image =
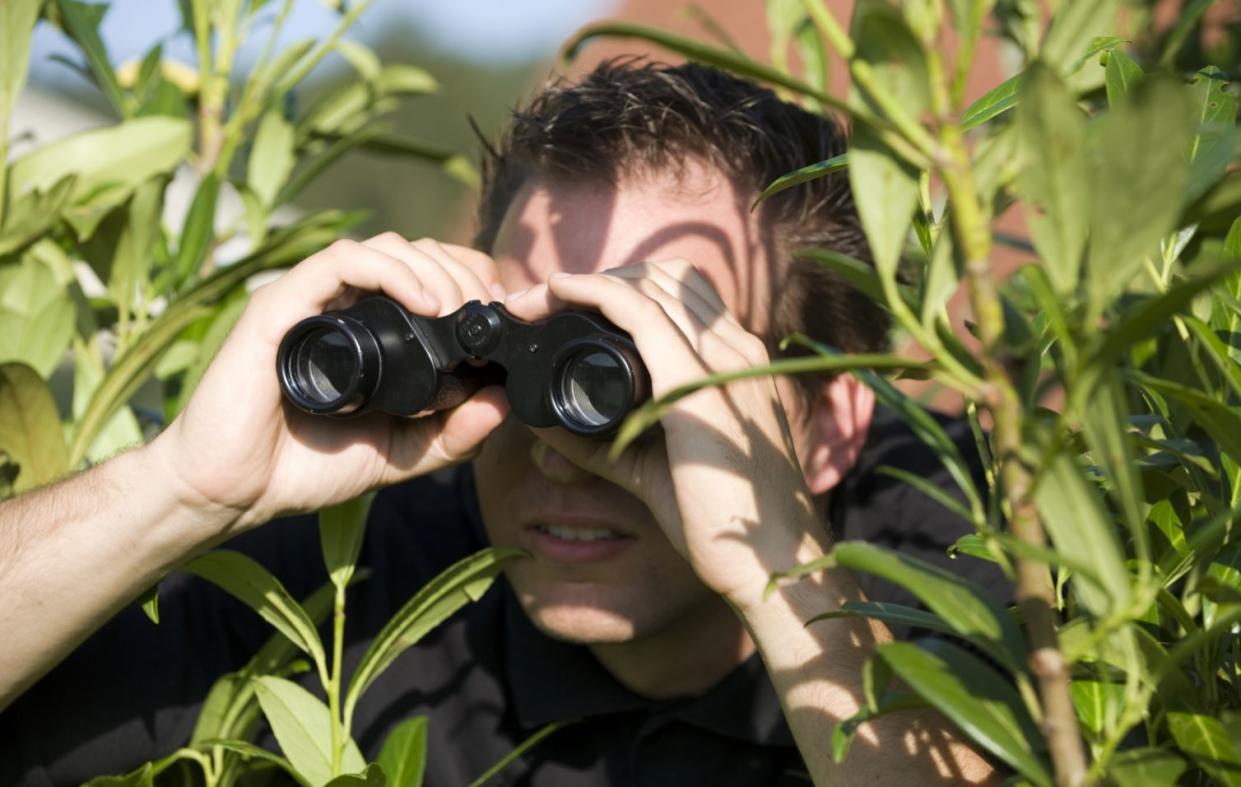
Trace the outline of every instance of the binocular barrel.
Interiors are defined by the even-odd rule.
[[[564,312],[536,324],[516,319],[499,304],[468,303],[454,313],[437,318],[416,317],[387,297],[373,296],[346,309],[309,317],[289,329],[278,350],[277,369],[283,394],[295,406],[309,413],[340,416],[376,411],[409,417],[457,406],[483,385],[503,384],[514,414],[527,425],[538,427],[561,426],[577,434],[605,438],[613,434],[630,410],[650,396],[649,376],[629,336],[599,315],[585,312]]]

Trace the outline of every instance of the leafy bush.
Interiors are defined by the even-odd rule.
[[[907,557],[861,543],[841,543],[825,560],[792,573],[807,573],[829,563],[884,577],[912,591],[930,611],[856,602],[834,615],[862,616],[949,633],[972,646],[883,644],[867,668],[866,708],[832,733],[833,752],[844,759],[858,722],[914,706],[935,706],[972,741],[1032,784],[1241,784],[1241,547],[1235,534],[1241,508],[1241,178],[1235,170],[1237,97],[1219,68],[1181,74],[1168,68],[1209,3],[1191,3],[1168,36],[1140,31],[1146,62],[1135,61],[1114,29],[1117,0],[1064,1],[1041,37],[1037,4],[983,0],[859,2],[848,34],[821,0],[768,0],[775,66],[752,61],[736,50],[629,24],[606,23],[583,30],[565,49],[570,55],[593,36],[636,38],[768,83],[814,107],[851,118],[854,138],[845,158],[809,164],[770,185],[767,195],[846,167],[873,255],[874,265],[822,248],[804,252],[883,304],[926,362],[903,356],[846,356],[795,335],[785,340],[812,353],[746,373],[853,370],[935,449],[964,492],[964,505],[915,477],[898,475],[972,522],[977,531],[955,546],[961,559],[995,560],[1016,582],[1018,605],[1009,610],[978,587]],[[881,368],[930,379],[964,396],[987,472],[988,488],[976,489],[961,455],[927,412],[877,373]],[[962,88],[992,10],[996,29],[1025,59],[1020,71],[969,107]],[[1005,279],[994,269],[994,219],[1016,202],[1025,213],[1036,258]],[[825,92],[826,51],[846,62],[853,86],[846,100]],[[616,450],[657,418],[663,405],[695,388],[690,386],[644,408],[628,423]],[[947,303],[963,289],[973,312],[967,342],[955,335]],[[794,46],[805,70],[790,72],[786,51]],[[949,28],[958,44],[942,45]]]
[[[86,74],[107,98],[118,122],[38,147],[0,171],[0,498],[36,487],[143,439],[136,401],[155,402],[152,425],[175,418],[247,301],[247,283],[262,272],[289,266],[343,235],[362,215],[334,210],[281,219],[281,209],[345,153],[356,148],[425,159],[470,183],[476,176],[463,158],[391,132],[381,118],[403,98],[437,89],[429,74],[409,65],[383,65],[371,50],[342,36],[370,2],[352,2],[329,37],[274,49],[293,0],[285,0],[271,18],[260,0],[183,3],[185,30],[197,42],[198,71],[164,60],[160,44],[130,68],[114,69],[97,31],[107,6],[68,0],[6,0],[0,7],[0,162],[7,161],[12,109],[26,79],[32,29],[40,17],[60,26],[81,51]],[[274,626],[276,633],[242,670],[222,677],[209,692],[188,745],[125,776],[97,779],[98,784],[146,785],[179,762],[197,763],[207,785],[232,785],[246,772],[275,765],[304,785],[420,784],[426,744],[424,717],[406,720],[386,738],[378,764],[367,765],[349,734],[353,704],[393,659],[454,611],[486,590],[513,551],[485,550],[449,568],[411,599],[376,638],[346,687],[341,665],[346,587],[366,576],[356,565],[368,502],[362,499],[322,512],[320,530],[331,583],[300,604],[260,565],[240,553],[219,549],[182,567],[233,594]],[[332,52],[345,57],[357,75],[301,107],[297,90],[311,70]],[[233,57],[247,33],[271,21],[262,57],[248,77],[233,79]],[[187,173],[195,192],[181,225],[164,221],[171,182]],[[63,422],[49,381],[67,357],[71,357],[72,416]],[[327,706],[286,676],[313,668],[330,700]],[[253,745],[261,714],[267,717],[285,757]],[[330,612],[334,620],[330,654],[317,629]],[[154,588],[143,606],[159,622]]]

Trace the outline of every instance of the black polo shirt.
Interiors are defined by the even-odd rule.
[[[549,787],[605,785],[805,785],[808,781],[776,696],[757,655],[700,697],[655,702],[633,694],[611,677],[586,648],[549,639],[533,628],[502,578],[479,602],[471,604],[394,662],[359,701],[353,732],[364,754],[374,759],[389,729],[412,715],[429,715],[426,785],[439,787],[467,784],[549,721],[565,723],[510,766],[492,783]],[[174,750],[187,741],[203,699],[215,678],[244,664],[272,631],[255,614],[209,584],[186,574],[174,574],[161,585],[161,623],[156,627],[134,606],[125,609],[0,715],[0,785],[73,785],[97,775],[123,772]],[[485,546],[471,472],[466,468],[384,489],[373,506],[361,560],[373,573],[350,592],[345,655],[347,674],[388,618],[423,584],[453,562]],[[1012,591],[992,564],[968,558],[948,559],[943,551],[970,527],[921,493],[873,470],[891,464],[953,489],[939,462],[904,426],[885,414],[877,420],[857,466],[834,495],[830,519],[837,538],[864,539],[913,554],[970,577],[1006,600]],[[263,562],[300,599],[326,581],[313,516],[275,521],[228,544]],[[913,603],[905,592],[861,576],[863,587],[873,599]],[[968,427],[956,421],[947,427],[964,453],[973,455]],[[307,673],[301,682],[317,694],[317,679]],[[264,730],[259,742],[273,749],[276,742]]]

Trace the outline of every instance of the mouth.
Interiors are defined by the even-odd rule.
[[[556,562],[572,563],[595,562],[613,558],[633,546],[638,541],[635,537],[609,528],[576,524],[536,522],[526,528],[532,550],[535,554]]]

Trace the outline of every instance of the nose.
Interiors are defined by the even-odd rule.
[[[538,470],[546,479],[559,484],[570,484],[584,481],[593,478],[591,474],[574,464],[566,457],[543,441],[535,439],[530,450],[531,459]]]

